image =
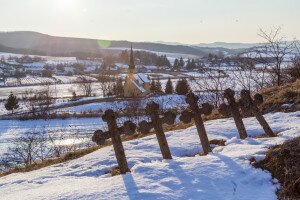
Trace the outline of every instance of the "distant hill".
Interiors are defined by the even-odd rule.
[[[156,43],[171,45],[181,45],[194,47],[209,48],[215,48],[232,49],[243,49],[252,48],[261,45],[260,43],[234,43],[220,42],[208,43],[190,44],[186,44],[174,42],[170,42],[158,41]]]
[[[35,51],[31,49],[15,48],[5,46],[0,44],[0,52],[12,53],[21,54],[29,54],[40,55],[43,53],[36,51]]]
[[[74,38],[66,37],[62,37],[52,36],[35,32],[25,31],[19,31],[15,32],[0,32],[0,44],[9,48],[20,49],[27,49],[33,52],[39,52],[46,55],[62,55],[70,54],[75,52],[88,53],[100,53],[107,50],[106,46],[107,47],[114,48],[127,48],[131,46],[131,42],[127,41],[105,41],[94,39]],[[146,42],[132,42],[134,48],[138,49],[142,49],[152,51],[185,54],[189,54],[199,56],[203,56],[214,51],[215,50],[209,49],[203,48],[203,49],[190,46],[186,45],[172,45],[156,43]]]
[[[219,42],[216,42],[212,43],[203,43],[192,45],[193,46],[202,47],[219,48],[236,49],[243,49],[252,48],[260,45],[262,44],[256,43],[233,43]]]

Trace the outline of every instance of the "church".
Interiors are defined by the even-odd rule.
[[[124,96],[127,97],[143,97],[147,96],[150,92],[150,81],[148,77],[144,74],[140,73],[136,73],[136,70],[134,62],[134,59],[132,47],[131,45],[130,57],[130,61],[128,71],[128,73],[125,79],[124,90]]]

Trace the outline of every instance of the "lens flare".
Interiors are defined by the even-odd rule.
[[[107,40],[98,40],[97,42],[100,48],[107,48],[111,46],[111,41]]]

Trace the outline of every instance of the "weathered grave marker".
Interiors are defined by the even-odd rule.
[[[204,154],[208,154],[211,150],[208,138],[201,114],[208,115],[212,113],[213,106],[207,103],[202,104],[202,108],[200,109],[198,105],[198,96],[197,96],[192,92],[191,92],[187,94],[186,102],[190,105],[189,106],[190,110],[187,110],[183,111],[179,119],[185,123],[190,123],[192,118],[194,118],[197,130],[200,140],[204,153]]]
[[[103,121],[105,121],[108,125],[108,131],[104,132],[101,130],[96,131],[93,136],[92,140],[98,144],[99,145],[104,144],[106,139],[111,138],[116,157],[117,161],[120,171],[121,174],[125,174],[125,173],[130,171],[128,165],[126,158],[124,149],[121,138],[120,134],[131,134],[135,133],[136,125],[130,121],[125,122],[123,127],[119,128],[116,121],[117,117],[115,112],[111,109],[106,111],[102,117]]]
[[[243,122],[242,117],[239,110],[239,106],[234,97],[235,92],[229,88],[224,91],[224,96],[227,100],[228,101],[228,105],[224,103],[219,106],[219,111],[222,115],[227,116],[232,116],[234,120],[239,133],[240,138],[243,139],[247,138],[247,133]]]
[[[159,113],[159,106],[156,102],[152,102],[147,104],[146,109],[146,113],[150,116],[151,120],[151,122],[143,121],[139,123],[139,127],[138,128],[141,133],[145,134],[149,133],[152,128],[154,128],[155,132],[159,145],[163,158],[164,159],[172,159],[171,153],[168,144],[163,128],[162,124],[168,124],[170,125],[175,123],[176,114],[175,114],[170,111],[164,113],[164,117],[160,118]]]
[[[111,135],[109,131],[103,132],[102,130],[98,130],[96,131],[95,131],[93,136],[92,137],[92,141],[96,143],[98,144],[96,145],[104,145],[106,140],[111,138]],[[118,128],[119,132],[120,135],[124,134],[127,135],[131,135],[135,133],[137,127],[135,126],[137,125],[130,121],[125,121],[123,126]]]
[[[263,103],[263,98],[261,94],[255,94],[253,100],[252,98],[249,90],[242,90],[241,93],[241,98],[239,103],[242,108],[251,112],[256,118],[260,124],[263,128],[266,134],[271,137],[275,137],[275,135],[274,133],[265,119],[262,114],[258,107],[258,105]]]

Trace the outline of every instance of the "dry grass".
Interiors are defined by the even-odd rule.
[[[25,167],[18,167],[14,168],[7,172],[3,173],[0,174],[0,178],[1,177],[14,173],[23,172],[27,172],[32,171],[46,167],[52,165],[64,162],[82,157],[83,156],[93,152],[101,148],[101,147],[110,145],[111,144],[106,144],[102,146],[96,146],[84,149],[79,150],[74,152],[70,152],[66,154],[63,156],[56,158],[52,158],[41,161],[37,163],[32,164]]]
[[[254,136],[253,138],[257,139],[264,138],[269,138],[271,137],[267,134],[265,133],[263,134]],[[275,136],[276,138],[278,134],[278,132],[274,132]]]
[[[300,80],[297,80],[297,81],[280,86],[273,87],[264,89],[260,91],[264,98],[264,102],[261,107],[264,113],[278,111],[285,111],[292,112],[298,110],[300,110]],[[290,108],[282,108],[282,104],[283,105],[289,103],[295,104]]]
[[[252,160],[255,167],[258,167],[271,172],[274,178],[278,179],[282,187],[277,193],[279,199],[300,199],[300,137],[286,142],[281,145],[277,145],[270,148],[266,155],[265,159],[259,162],[256,162]]]
[[[209,141],[210,145],[214,144],[213,145],[221,146],[225,146],[226,140],[220,139],[214,139],[212,140]]]

